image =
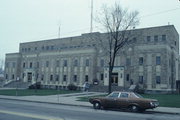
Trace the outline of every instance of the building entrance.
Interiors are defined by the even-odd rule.
[[[112,77],[111,81],[112,85],[116,85],[117,87],[118,83],[118,73],[112,73]]]
[[[110,81],[111,81],[111,85],[118,86],[122,86],[123,88],[124,84],[124,67],[122,66],[115,66],[113,69],[112,74],[111,78],[112,77]],[[104,85],[107,86],[109,85],[109,76],[108,78],[109,74],[109,69],[110,68],[106,67],[104,69]]]
[[[32,73],[30,72],[28,72],[28,82],[31,82],[32,80]]]
[[[180,80],[177,80],[176,83],[176,89],[179,94],[180,94]]]

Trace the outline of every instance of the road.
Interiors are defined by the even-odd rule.
[[[19,101],[7,100],[0,99],[0,120],[180,120],[180,115],[165,114],[155,113],[146,112],[144,113],[134,113],[118,111],[106,110],[94,110],[93,108],[89,107],[85,107],[69,106],[53,104],[38,103],[30,102]]]

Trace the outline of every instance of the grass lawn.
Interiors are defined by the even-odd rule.
[[[89,98],[96,97],[103,97],[109,95],[107,94],[103,94],[105,95],[94,96],[82,97],[76,97],[79,99],[76,101],[89,102]]]
[[[165,107],[175,107],[180,108],[180,95],[172,94],[154,94],[152,95],[146,94],[141,95],[146,98],[158,99],[157,100],[159,101],[160,105],[160,106]]]
[[[161,107],[175,107],[180,108],[180,95],[170,94],[143,94],[141,95],[145,98],[156,99],[159,101]],[[90,97],[78,97],[78,101],[81,101],[88,102],[88,101]],[[90,96],[93,97],[102,97],[100,96]],[[101,96],[105,96],[107,95],[103,95]]]
[[[57,90],[43,89],[33,90],[35,89],[19,89],[18,88],[17,93],[15,89],[10,89],[6,90],[0,90],[0,95],[15,96],[16,96],[16,92],[18,96],[25,96],[36,95],[40,96],[51,95],[62,94],[77,93],[81,91],[76,91],[62,90]]]

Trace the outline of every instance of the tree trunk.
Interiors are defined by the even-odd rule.
[[[109,64],[109,81],[108,92],[110,95],[111,91],[111,85],[112,73],[112,68]]]

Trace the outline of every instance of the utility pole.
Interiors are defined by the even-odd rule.
[[[93,29],[93,0],[91,0],[91,15],[90,28],[90,33],[92,33]]]

